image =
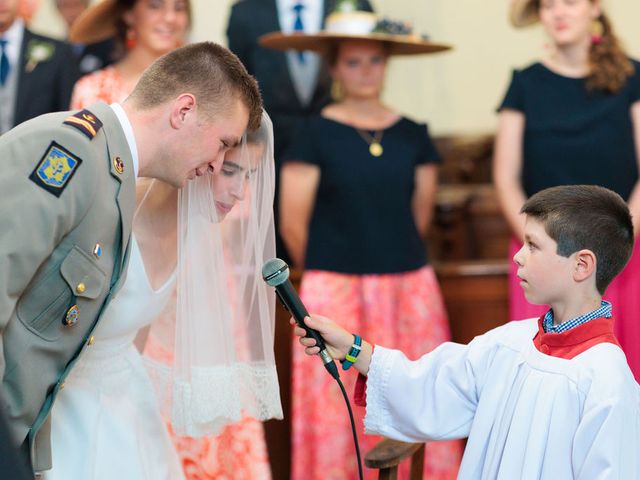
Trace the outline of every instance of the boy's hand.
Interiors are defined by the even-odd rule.
[[[329,353],[334,359],[339,360],[344,359],[354,341],[353,335],[328,318],[316,315],[305,318],[305,324],[309,327],[318,331],[323,338]],[[298,326],[293,318],[290,318],[290,324],[295,325],[294,334],[299,337],[299,342],[305,347],[305,353],[309,355],[314,355],[319,353],[319,349],[316,345],[316,339],[305,337],[306,332],[302,327]]]

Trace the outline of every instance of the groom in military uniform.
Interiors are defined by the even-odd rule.
[[[257,84],[233,54],[221,46],[206,42],[181,48],[159,59],[143,75],[130,97],[121,105],[95,104],[82,111],[47,114],[22,124],[0,137],[0,262],[0,375],[3,395],[0,404],[16,442],[29,456],[35,472],[51,468],[49,433],[51,407],[70,370],[86,348],[95,343],[92,334],[106,305],[122,285],[125,277],[135,201],[135,176],[153,177],[180,188],[189,180],[221,165],[225,151],[239,142],[246,129],[258,128],[263,110]],[[211,89],[212,80],[219,84]]]

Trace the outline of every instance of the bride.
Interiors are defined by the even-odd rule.
[[[125,284],[111,302],[87,348],[66,381],[52,410],[52,447],[53,469],[45,473],[45,480],[71,479],[166,480],[184,479],[183,469],[164,421],[170,419],[169,426],[177,435],[198,436],[217,434],[224,426],[250,416],[259,420],[282,417],[273,350],[275,297],[262,281],[260,271],[263,262],[275,255],[272,203],[274,191],[274,175],[271,122],[265,112],[259,132],[246,134],[243,143],[229,152],[220,171],[197,178],[181,191],[157,181],[137,182],[138,203],[131,242],[130,263]]]

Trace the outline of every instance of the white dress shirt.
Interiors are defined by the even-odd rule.
[[[301,11],[301,17],[305,33],[317,33],[321,28],[324,15],[324,0],[276,0],[280,29],[283,33],[290,33],[294,31],[296,16],[294,6],[301,3],[304,7]],[[295,90],[300,101],[303,105],[307,105],[311,100],[316,87],[321,60],[319,55],[309,52],[305,52],[304,62],[300,61],[298,52],[290,51],[287,54],[287,62]]]
[[[278,15],[280,26],[280,30],[285,33],[292,33],[295,20],[294,6],[300,3],[305,6],[301,11],[301,15],[305,33],[316,33],[321,29],[323,16],[323,0],[277,0]]]
[[[20,55],[24,34],[24,22],[20,19],[16,19],[7,31],[0,35],[1,38],[6,40],[5,51],[9,64],[9,74],[4,85],[0,89],[0,134],[4,133],[11,129],[14,125],[14,119],[18,87],[19,73],[21,66]]]
[[[10,75],[15,75],[18,70],[17,65],[19,65],[19,58],[24,32],[25,25],[22,19],[17,18],[10,27],[0,38],[4,38],[7,42],[5,49],[6,54],[8,58],[10,66]]]

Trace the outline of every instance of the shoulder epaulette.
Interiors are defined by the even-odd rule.
[[[92,113],[88,110],[84,109],[75,114],[66,118],[63,123],[71,126],[75,128],[85,135],[91,140],[95,137],[102,126],[102,122]]]

